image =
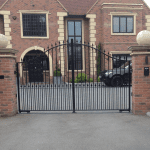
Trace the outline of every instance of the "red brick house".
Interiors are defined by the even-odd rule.
[[[73,39],[83,42],[81,43],[88,42],[95,47],[101,42],[101,49],[104,50],[112,56],[117,55],[128,55],[130,60],[130,54],[131,52],[127,50],[128,46],[137,45],[136,39],[136,35],[142,30],[150,30],[150,9],[144,1],[140,0],[31,0],[0,0],[0,33],[6,35],[8,39],[8,44],[7,48],[11,48],[19,51],[17,54],[17,63],[26,58],[30,54],[34,55],[35,51],[44,51],[44,48],[47,49],[47,46],[51,47],[52,43],[54,47],[56,42],[62,43],[64,39],[64,41]],[[65,59],[67,66],[67,72],[68,70],[68,64],[67,60],[68,54],[65,55],[64,49],[60,49],[58,56],[62,56],[58,63],[63,63]],[[52,63],[52,53],[49,56],[49,64],[51,77],[54,69],[51,67]],[[84,62],[84,47],[81,50],[81,55],[83,63],[82,71],[86,70],[85,69]],[[61,69],[62,75],[64,75],[64,68],[62,64]],[[39,23],[38,30],[36,24]],[[112,61],[111,66],[115,65]],[[55,56],[53,62],[56,58]],[[22,70],[22,67],[19,68]]]

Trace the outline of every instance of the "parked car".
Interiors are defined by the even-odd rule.
[[[118,68],[116,68],[109,70],[102,71],[100,76],[99,76],[101,81],[105,83],[108,86],[112,86],[116,87],[121,86],[124,84],[128,84],[129,83],[129,61],[127,62],[120,67]],[[132,77],[132,63],[130,63],[130,75],[131,75],[130,77]]]

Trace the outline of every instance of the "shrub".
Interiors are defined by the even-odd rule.
[[[91,78],[87,80],[89,81],[87,82],[93,82],[93,79]]]
[[[87,79],[87,75],[83,73],[79,73],[76,77],[76,78],[78,81],[79,82],[85,82]]]
[[[61,72],[59,68],[58,69],[54,71],[54,76],[61,76]]]
[[[98,79],[98,82],[100,82],[100,78],[98,77],[97,81]]]

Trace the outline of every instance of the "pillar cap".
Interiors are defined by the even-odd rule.
[[[139,51],[137,50],[141,51],[144,50],[142,51],[146,50],[150,50],[150,46],[144,45],[140,45],[138,46],[132,46],[128,47],[128,50],[133,51],[134,50]]]
[[[150,31],[146,30],[144,30],[140,31],[137,35],[136,40],[139,45],[145,45],[150,46],[150,41],[149,43],[150,39]]]
[[[0,53],[11,53],[15,54],[19,51],[11,48],[0,48]]]
[[[0,34],[0,48],[6,48],[8,44],[8,40],[6,36],[2,34]]]

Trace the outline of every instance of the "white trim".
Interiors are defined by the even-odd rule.
[[[22,61],[24,57],[29,51],[34,50],[39,50],[43,52],[44,52],[44,48],[37,46],[33,46],[28,48],[21,54],[20,61],[20,63],[22,58]],[[53,76],[53,72],[52,63],[52,58],[50,54],[49,55],[48,57],[48,52],[45,53],[49,59],[49,64],[50,76]],[[20,77],[22,77],[22,65],[20,65]]]

